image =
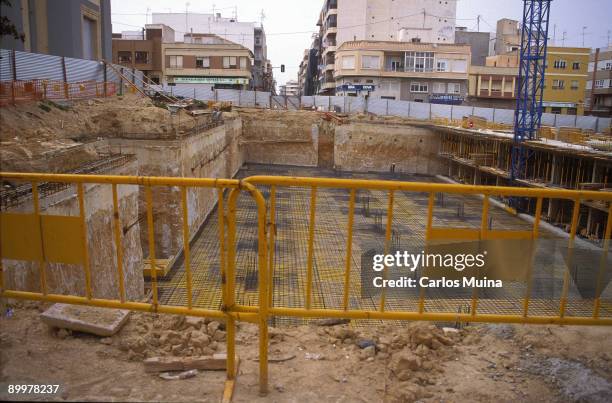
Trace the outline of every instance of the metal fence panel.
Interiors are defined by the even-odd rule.
[[[500,123],[513,125],[514,123],[514,110],[506,109],[495,109],[494,112],[494,117],[493,121],[497,123]]]
[[[262,92],[256,91],[255,94],[255,106],[258,107],[266,108],[270,108],[270,101],[271,93],[269,92]]]
[[[13,76],[11,59],[11,51],[4,49],[0,49],[0,80],[12,80]]]
[[[301,99],[302,105],[308,107],[313,107],[314,105],[314,96],[302,96]]]
[[[300,98],[297,96],[288,96],[287,98],[286,96],[286,101],[287,109],[292,110],[299,110],[300,108]]]
[[[341,96],[332,96],[331,99],[332,106],[332,110],[338,110],[342,113],[346,112],[345,111],[345,97]]]
[[[410,102],[410,112],[409,116],[412,118],[421,119],[429,119],[430,117],[430,104],[424,103],[414,102]]]
[[[245,107],[255,107],[255,92],[253,91],[238,91],[239,93],[239,105]]]
[[[330,97],[326,96],[315,96],[315,105],[318,110],[329,111],[330,109]]]
[[[271,101],[271,109],[286,109],[286,100],[284,96],[274,95],[276,96],[272,96]]]
[[[451,119],[452,113],[452,106],[450,105],[438,104],[432,104],[431,107],[431,117],[434,118],[442,118]]]
[[[484,118],[488,120],[489,121],[493,121],[494,109],[492,108],[486,108],[474,107],[474,111],[473,112],[474,116],[476,116]]]
[[[15,61],[18,80],[42,79],[64,81],[62,66],[61,57],[39,54],[35,53],[21,52],[15,52],[16,61]]]
[[[239,91],[226,89],[218,89],[217,91],[216,89],[217,95],[217,100],[220,101],[228,102],[232,102],[232,104],[238,105],[239,103]]]
[[[409,101],[392,100],[388,100],[388,114],[391,115],[403,117],[409,117],[409,107],[410,109]]]
[[[381,115],[386,115],[387,113],[387,100],[385,99],[368,99],[367,104],[367,111],[374,114]]]
[[[474,110],[474,108],[470,106],[457,106],[453,105],[452,110],[452,115],[451,119],[456,120],[460,120],[465,116],[469,116],[473,114]]]
[[[555,126],[556,118],[557,114],[543,113],[541,119],[541,125],[548,126]]]
[[[346,113],[364,113],[365,109],[365,99],[362,97],[346,97],[347,102],[346,103]]]
[[[596,117],[588,116],[578,116],[576,122],[576,126],[583,129],[587,129],[596,130],[597,128],[597,119]]]
[[[574,127],[576,122],[576,116],[574,115],[557,115],[556,124],[554,124],[558,127]]]
[[[597,130],[600,131],[605,130],[603,129],[608,128],[612,127],[612,118],[596,118],[598,119],[597,124]]]

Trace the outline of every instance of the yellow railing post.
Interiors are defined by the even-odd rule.
[[[154,309],[157,310],[158,302],[157,275],[155,249],[155,240],[154,229],[152,192],[151,185],[147,184],[145,188],[145,193],[147,216],[148,237],[150,270],[151,274],[152,296]]]
[[[344,283],[343,310],[347,311],[349,306],[350,282],[350,276],[352,256],[352,239],[353,233],[354,213],[355,205],[356,189],[352,188],[350,194],[349,212],[348,219],[347,241],[345,270]]]
[[[192,281],[191,262],[190,249],[190,236],[188,215],[187,192],[186,187],[182,186],[181,189],[181,204],[182,216],[183,250],[186,279],[187,305],[190,310],[193,307]]]
[[[599,270],[597,281],[594,304],[593,315],[595,319],[599,318],[600,302],[600,295],[602,291],[602,284],[606,269],[610,270],[607,266],[608,255],[610,247],[610,240],[612,236],[612,204],[611,202],[608,212],[608,217],[605,231],[603,240],[602,251],[602,255],[600,259]]]
[[[312,186],[311,191],[310,207],[309,228],[308,249],[307,260],[307,274],[305,292],[305,305],[306,309],[310,309],[311,307],[312,290],[313,272],[314,239],[315,222],[317,189],[318,188]]]
[[[44,244],[42,222],[40,215],[40,199],[38,189],[38,182],[32,181],[32,189],[33,211],[38,223],[40,232],[40,241],[42,252],[41,260],[39,262],[39,273],[40,279],[41,293],[46,296],[48,291],[47,289],[46,272],[46,264]]]
[[[117,184],[113,183],[112,186],[113,208],[113,217],[114,227],[115,243],[117,251],[117,267],[118,275],[119,293],[121,302],[125,302],[125,290],[123,268],[123,250],[121,240],[121,226],[119,214],[118,197]]]
[[[388,198],[387,215],[384,250],[385,255],[389,254],[390,248],[391,239],[392,231],[393,213],[394,199],[394,191],[390,189]],[[381,291],[380,306],[379,308],[381,312],[385,312],[386,294],[386,288],[383,287]],[[383,279],[387,280],[388,276],[388,269],[386,264],[383,271]]]
[[[270,191],[270,211],[269,246],[268,264],[269,266],[269,277],[268,275],[269,282],[268,305],[273,306],[274,279],[274,265],[275,247],[276,225],[276,186],[271,186]]]

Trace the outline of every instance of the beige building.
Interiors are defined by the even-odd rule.
[[[342,44],[336,52],[335,65],[336,95],[354,96],[368,94],[374,98],[440,103],[461,103],[467,94],[468,73],[470,66],[471,53],[469,45],[437,44],[384,41],[353,41]]]
[[[333,76],[336,49],[347,41],[414,41],[430,43],[454,43],[457,0],[423,0],[419,1],[409,0],[325,0],[317,24],[320,28],[319,34],[321,39],[319,53],[320,59],[318,63],[321,67],[318,74],[319,82],[317,86],[320,94],[333,94],[335,86],[335,80]]]
[[[214,88],[247,89],[252,79],[252,69],[253,53],[246,47],[229,41],[212,34],[190,34],[185,36],[185,42],[162,43],[162,59],[163,81],[171,85],[188,84],[193,87],[201,86]]]
[[[520,50],[521,44],[521,32],[519,28],[519,22],[511,19],[501,19],[497,21],[496,32],[496,36],[494,44],[494,55],[500,55]]]

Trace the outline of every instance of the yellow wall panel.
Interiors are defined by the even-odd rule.
[[[49,262],[73,264],[83,264],[84,260],[84,243],[82,237],[82,225],[80,217],[41,215],[43,233],[45,260]]]
[[[2,257],[8,259],[35,261],[42,260],[42,252],[40,230],[40,226],[37,217],[33,214],[0,213],[0,245]]]

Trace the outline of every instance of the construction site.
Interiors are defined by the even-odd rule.
[[[340,96],[291,97],[253,91],[214,89],[204,98],[171,94],[139,72],[103,62],[33,56],[24,52],[0,50],[0,70],[13,76],[0,82],[0,400],[298,402],[322,401],[407,402],[477,401],[608,402],[612,400],[612,255],[612,119],[542,114],[543,68],[547,40],[537,25],[548,24],[548,10],[531,5],[531,21],[525,15],[516,111]],[[37,77],[47,61],[59,80]],[[83,82],[68,77],[94,77]]]

